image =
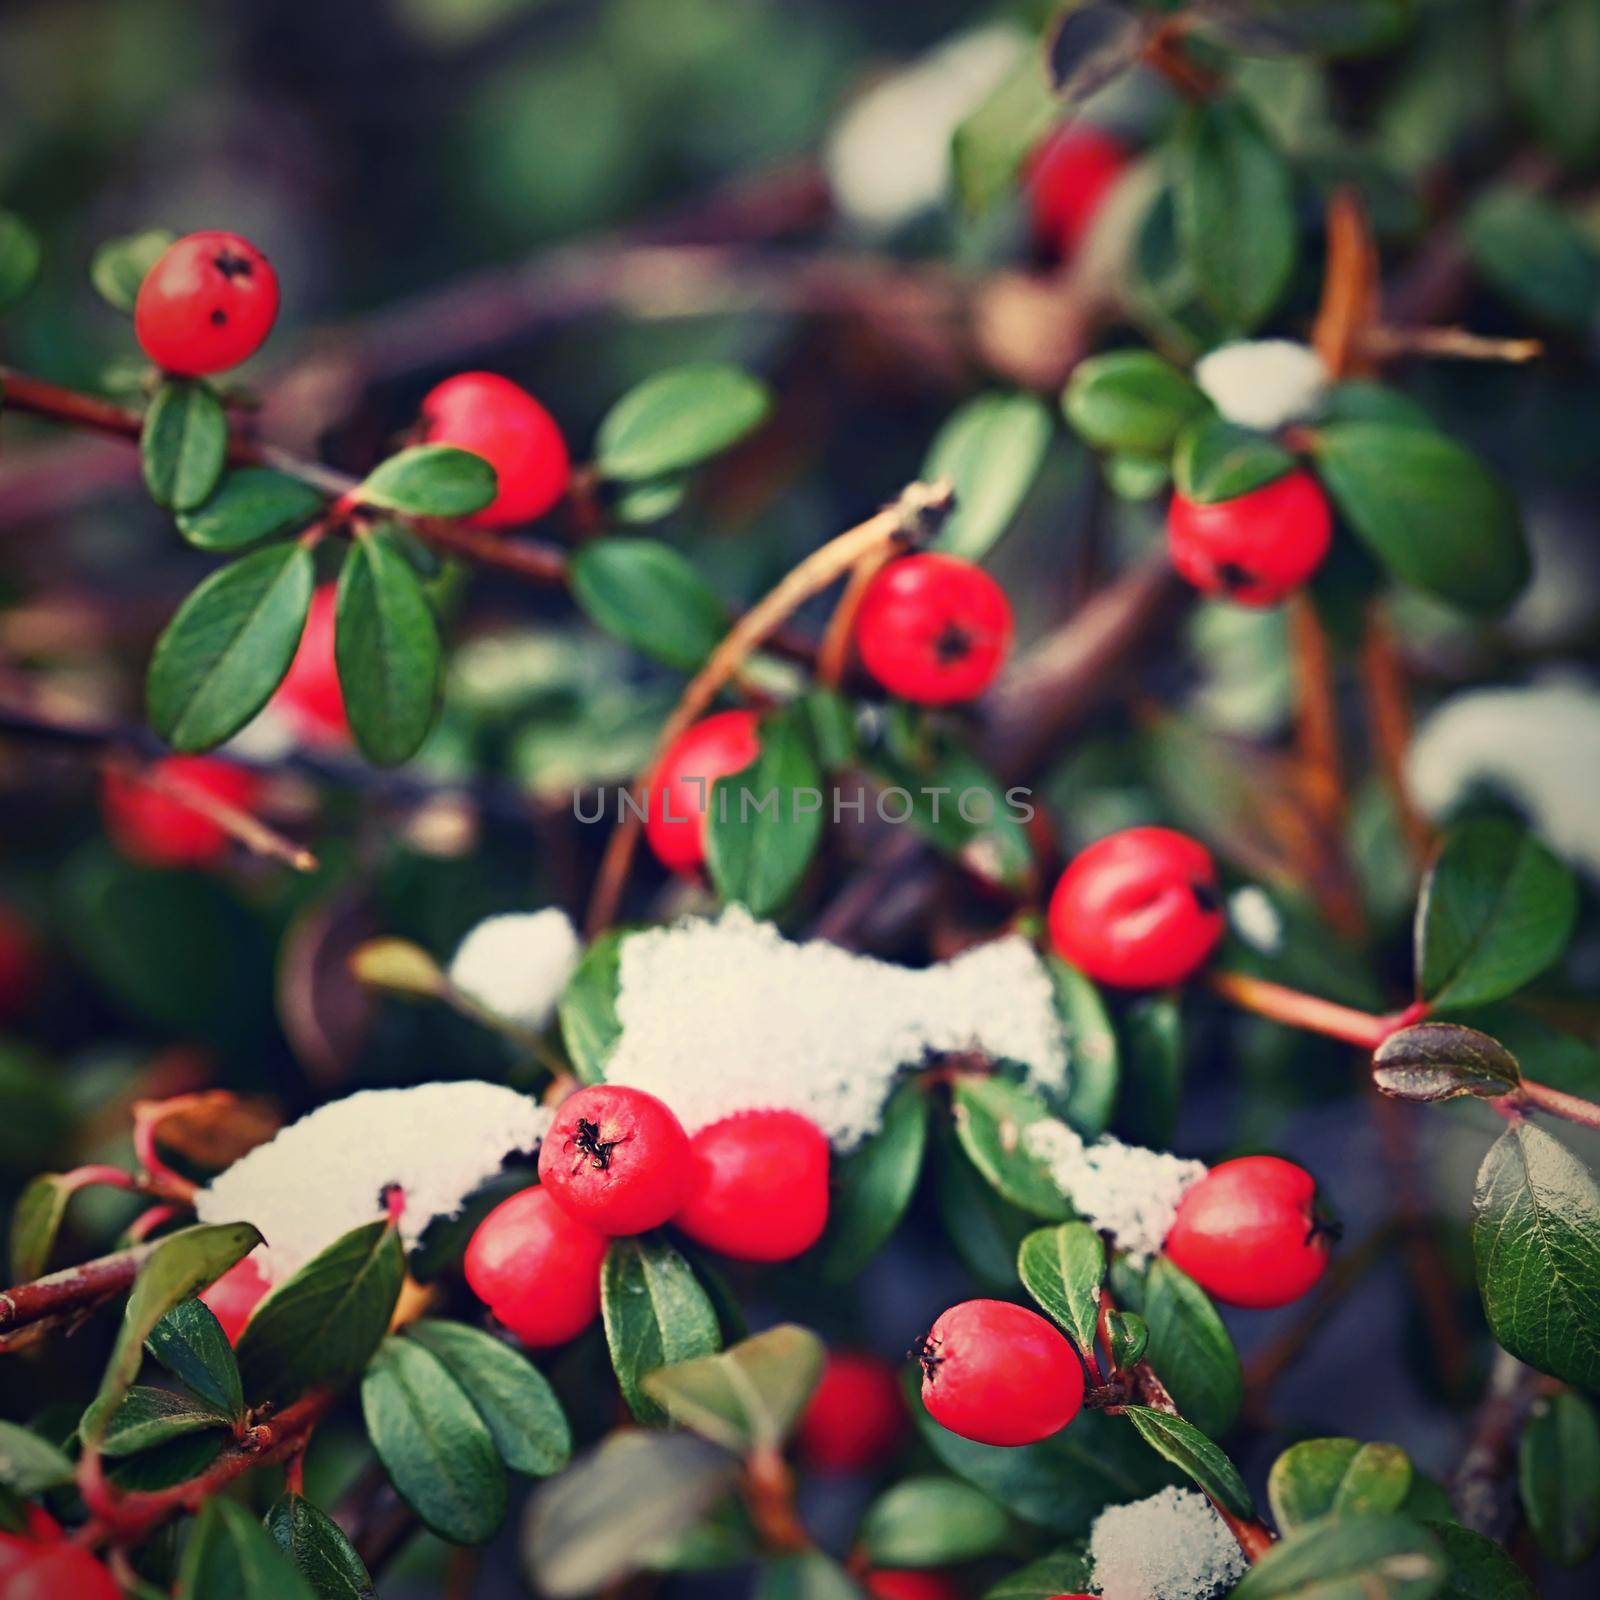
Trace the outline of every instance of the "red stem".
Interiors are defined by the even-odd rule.
[[[1418,1001],[1398,1012],[1378,1015],[1355,1009],[1264,980],[1236,972],[1220,971],[1211,974],[1210,985],[1219,995],[1248,1011],[1298,1028],[1336,1038],[1368,1050],[1375,1050],[1393,1033],[1423,1019],[1427,1013],[1426,1002]]]
[[[71,1267],[0,1293],[0,1332],[8,1332],[57,1314],[93,1305],[130,1287],[155,1245],[146,1244]]]
[[[1522,1079],[1519,1092],[1506,1098],[1523,1102],[1583,1126],[1600,1129],[1600,1106],[1593,1102],[1532,1080]]]

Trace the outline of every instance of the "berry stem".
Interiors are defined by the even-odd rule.
[[[1376,1050],[1391,1034],[1423,1019],[1427,1013],[1426,1003],[1418,1001],[1398,1012],[1380,1015],[1364,1012],[1262,979],[1231,971],[1212,972],[1208,981],[1215,992],[1241,1008],[1281,1023],[1344,1041],[1364,1049]]]
[[[1505,1097],[1505,1101],[1520,1105],[1530,1105],[1585,1127],[1600,1129],[1600,1105],[1586,1099],[1529,1079],[1523,1079],[1517,1091]]]
[[[764,1545],[774,1552],[796,1552],[810,1548],[812,1541],[795,1508],[795,1488],[793,1475],[780,1453],[769,1447],[758,1447],[747,1456],[744,1480],[745,1499],[754,1525]]]

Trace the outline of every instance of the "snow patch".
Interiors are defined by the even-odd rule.
[[[1227,1591],[1244,1573],[1248,1565],[1238,1544],[1206,1497],[1192,1490],[1169,1487],[1141,1501],[1106,1508],[1094,1521],[1089,1542],[1094,1587],[1103,1600],[1208,1600]]]
[[[1228,901],[1228,920],[1238,937],[1259,952],[1269,956],[1278,954],[1283,947],[1284,929],[1282,916],[1265,891],[1256,885],[1248,885],[1235,892]]]
[[[813,1119],[841,1149],[853,1146],[876,1129],[896,1075],[932,1053],[974,1051],[1021,1064],[1034,1082],[1060,1092],[1068,1081],[1068,1062],[1051,979],[1036,950],[1022,937],[1002,937],[928,969],[915,970],[861,956],[824,941],[797,943],[735,906],[714,920],[691,920],[634,934],[622,942],[617,1010],[623,1033],[606,1069],[607,1080],[649,1090],[669,1103],[690,1132],[737,1111],[756,1108],[790,1109]]]
[[[546,1025],[582,951],[569,917],[555,908],[536,912],[498,915],[479,923],[463,940],[450,964],[449,977],[456,988],[497,1015],[534,1030]]]
[[[1208,1172],[1205,1163],[1142,1147],[1124,1144],[1110,1135],[1088,1142],[1064,1122],[1049,1117],[1029,1125],[1024,1135],[1024,1148],[1044,1165],[1079,1215],[1139,1262],[1160,1251],[1185,1191]]]
[[[508,1154],[535,1151],[554,1114],[510,1088],[480,1080],[358,1092],[308,1114],[230,1166],[196,1196],[196,1212],[203,1222],[250,1221],[262,1232],[266,1249],[257,1256],[268,1279],[279,1282],[349,1230],[384,1216],[383,1191],[398,1184],[406,1197],[399,1230],[407,1249],[413,1247],[431,1220],[459,1213],[467,1196],[500,1170]]]
[[[1309,347],[1289,340],[1242,341],[1219,347],[1201,359],[1193,370],[1196,381],[1226,421],[1267,432],[1313,417],[1321,406],[1329,376],[1319,356]]]

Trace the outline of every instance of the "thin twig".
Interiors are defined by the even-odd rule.
[[[1520,1434],[1535,1396],[1539,1375],[1503,1350],[1496,1350],[1486,1392],[1476,1412],[1467,1447],[1451,1485],[1452,1502],[1461,1525],[1491,1538],[1504,1539],[1514,1524],[1516,1512],[1512,1467]]]
[[[1378,763],[1405,840],[1414,863],[1420,868],[1431,859],[1435,842],[1432,829],[1413,802],[1406,776],[1406,757],[1411,735],[1411,717],[1403,664],[1382,602],[1376,599],[1367,607],[1361,653],[1361,676],[1369,729]]]

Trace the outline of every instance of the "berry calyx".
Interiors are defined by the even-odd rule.
[[[121,1591],[108,1569],[86,1550],[66,1539],[57,1523],[40,1507],[29,1505],[24,1508],[28,1526],[26,1534],[0,1530],[0,1595],[6,1600],[56,1600],[69,1595],[75,1600],[120,1600]]]
[[[891,694],[922,705],[944,705],[970,700],[982,693],[997,675],[1009,651],[1013,628],[1011,606],[1003,589],[988,573],[966,561],[940,552],[912,555],[885,566],[868,584],[855,617],[855,641],[864,668]]]
[[[121,852],[144,865],[159,867],[199,867],[214,864],[229,850],[229,836],[218,823],[177,796],[153,785],[144,775],[108,767],[102,782],[102,810],[108,833]],[[259,792],[259,781],[254,773],[224,759],[202,756],[171,756],[156,763],[150,772],[230,805],[248,810]]]
[[[216,373],[240,364],[259,349],[272,329],[279,307],[279,287],[275,270],[257,247],[237,234],[207,230],[178,239],[157,260],[143,280],[135,302],[134,327],[137,340],[149,359],[168,373],[193,377]]]
[[[713,803],[712,790],[716,780],[747,768],[759,755],[758,718],[753,711],[735,710],[715,714],[694,724],[668,747],[657,767],[645,798],[647,813],[644,832],[654,854],[669,870],[686,874],[696,872],[705,861],[707,825]]]
[[[1185,1192],[1164,1245],[1170,1259],[1215,1298],[1237,1307],[1263,1309],[1286,1305],[1307,1292],[1323,1276],[1336,1230],[1316,1215],[1316,1180],[1302,1167],[1276,1156],[1251,1156],[1220,1163]]]
[[[1070,1423],[1081,1407],[1085,1387],[1078,1356],[1064,1336],[1041,1315],[1007,1302],[977,1298],[944,1311],[915,1351],[923,1370],[922,1397],[929,1414],[949,1431],[980,1443],[1015,1447],[1045,1439]]]
[[[1332,536],[1332,517],[1327,498],[1315,477],[1298,467],[1278,479],[1232,499],[1203,504],[1174,492],[1169,506],[1167,523],[1170,558],[1177,572],[1205,594],[1221,596],[1246,606],[1273,606],[1312,577],[1328,553]]]
[[[36,939],[28,923],[8,906],[0,903],[0,1023],[10,1023],[26,1013],[33,1004],[41,983],[41,966]]]
[[[518,1192],[494,1208],[475,1231],[464,1255],[464,1270],[468,1285],[499,1321],[527,1346],[540,1347],[564,1343],[583,1331],[598,1315],[600,1303],[600,1268],[608,1243],[607,1237],[571,1219],[541,1186]]]
[[[891,1454],[903,1433],[907,1418],[895,1369],[880,1358],[864,1352],[830,1351],[822,1375],[802,1417],[797,1434],[801,1455],[814,1470],[830,1474],[860,1473],[876,1468]]]
[[[1052,896],[1047,919],[1056,952],[1096,981],[1119,987],[1140,988],[1164,986],[1186,980],[1207,960],[1224,933],[1225,921],[1216,865],[1208,849],[1188,835],[1165,827],[1143,826],[1114,833],[1085,848],[1066,868]]]
[[[525,389],[498,374],[478,371],[459,374],[437,385],[421,402],[422,435],[425,442],[451,445],[482,457],[495,469],[499,489],[490,504],[465,520],[471,526],[493,530],[530,521],[547,513],[565,494],[571,478],[570,456],[562,434],[552,415]]]
[[[220,1277],[199,1292],[198,1299],[209,1308],[220,1324],[230,1345],[236,1345],[250,1317],[271,1286],[253,1256],[249,1255],[238,1262]]]
[[[1104,130],[1077,120],[1054,131],[1034,151],[1027,167],[1026,184],[1035,240],[1044,251],[1063,259],[1071,257],[1083,242],[1108,195],[1130,164],[1130,155],[1120,141]]]
[[[961,1600],[962,1591],[951,1579],[937,1572],[903,1569],[879,1569],[865,1573],[863,1581],[867,1593],[874,1600]]]
[[[694,1166],[690,1196],[674,1221],[693,1240],[734,1259],[763,1262],[783,1261],[802,1254],[820,1238],[828,1218],[830,1149],[824,1133],[810,1120],[789,1110],[752,1110],[731,1115],[700,1130],[690,1140]]]
[[[607,1235],[629,1235],[661,1226],[678,1211],[689,1193],[694,1168],[690,1142],[674,1112],[656,1096],[627,1086],[600,1084],[581,1089],[564,1101],[540,1148],[539,1181],[555,1202],[574,1220]]]
[[[285,717],[297,739],[308,746],[341,746],[349,743],[350,731],[335,656],[337,584],[327,583],[318,587],[312,598],[296,653],[270,704]]]

